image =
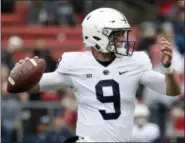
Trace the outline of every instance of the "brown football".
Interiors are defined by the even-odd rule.
[[[44,72],[46,65],[46,63],[44,59],[37,58],[33,58],[28,60],[27,60],[21,64],[16,65],[11,71],[8,79],[7,90],[10,93],[16,93],[25,92],[33,88],[40,80]]]

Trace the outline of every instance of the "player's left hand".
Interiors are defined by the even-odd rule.
[[[173,53],[172,52],[172,46],[170,42],[164,38],[161,38],[160,41],[160,55],[162,64],[166,67],[170,65],[171,65]]]

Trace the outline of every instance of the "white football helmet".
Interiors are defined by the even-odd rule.
[[[148,118],[150,114],[150,112],[148,108],[145,104],[139,103],[137,103],[135,109],[134,115],[135,119],[135,123],[140,126],[141,126],[148,122]]]
[[[134,113],[135,117],[142,116],[148,117],[150,113],[148,108],[145,104],[137,103],[135,108],[135,112]]]
[[[125,16],[120,12],[114,9],[110,8],[99,8],[89,13],[84,19],[82,23],[83,43],[84,41],[85,47],[90,48],[92,47],[99,51],[103,53],[108,53],[113,52],[117,56],[125,56],[132,55],[134,48],[135,41],[129,41],[129,32],[131,31],[131,27],[128,22]],[[116,37],[113,34],[117,32],[121,32],[123,33],[125,37],[123,41],[117,41]],[[117,46],[116,42],[121,42],[121,48]],[[112,36],[116,38],[111,38]]]

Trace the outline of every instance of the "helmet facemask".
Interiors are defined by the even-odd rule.
[[[108,51],[115,54],[117,56],[115,57],[131,56],[132,56],[133,52],[134,52],[135,42],[136,41],[129,41],[129,35],[130,29],[110,29],[105,28],[103,31],[103,34],[108,37],[109,41],[108,45],[106,49]],[[109,31],[111,30],[111,32]],[[107,32],[108,31],[110,32]]]

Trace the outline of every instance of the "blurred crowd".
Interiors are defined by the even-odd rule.
[[[132,0],[117,1],[99,0],[94,1],[74,0],[66,0],[52,1],[40,0],[38,1],[26,1],[28,8],[28,15],[27,26],[37,25],[44,26],[52,25],[69,26],[79,26],[84,16],[89,12],[97,8],[106,6],[118,9],[123,12],[130,22],[133,25],[139,29],[139,35],[132,35],[131,39],[137,41],[136,48],[137,51],[146,51],[151,59],[155,71],[164,72],[159,57],[159,38],[162,36],[167,38],[173,45],[173,65],[177,71],[181,80],[183,92],[177,97],[169,97],[158,93],[140,84],[136,95],[138,103],[136,107],[135,118],[136,120],[133,132],[133,141],[162,142],[171,142],[170,138],[177,139],[175,140],[184,142],[184,55],[184,49],[185,45],[184,38],[184,0],[170,0],[166,1],[154,0],[142,0],[138,1]],[[12,35],[8,41],[8,46],[1,49],[1,84],[1,124],[2,142],[9,143],[23,141],[21,142],[44,143],[48,142],[52,143],[61,142],[68,138],[75,135],[76,114],[77,104],[75,98],[75,91],[69,88],[62,88],[58,91],[52,91],[31,95],[27,93],[14,94],[10,94],[6,92],[7,79],[10,71],[14,66],[17,61],[16,56],[20,50],[24,50],[24,46],[22,38],[16,35]],[[46,72],[51,72],[55,70],[58,61],[52,56],[51,50],[47,49],[44,39],[40,38],[35,40],[35,44],[30,53],[25,52],[25,56],[38,56],[45,59],[47,64]],[[2,14],[7,13],[13,13],[15,5],[18,0],[2,0]],[[53,107],[51,114],[45,104],[42,105],[42,102],[48,103],[48,107],[52,103],[56,103]],[[33,107],[37,101],[41,105],[37,108],[32,108],[29,106],[23,106],[33,103]],[[151,127],[151,137],[147,136],[147,130]]]

